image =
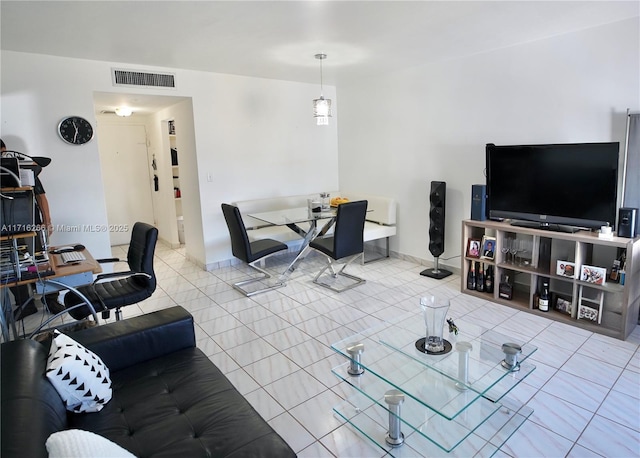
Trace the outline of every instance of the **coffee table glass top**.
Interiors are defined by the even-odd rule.
[[[426,331],[420,314],[371,328],[333,344],[332,348],[347,358],[346,362],[332,369],[333,374],[353,387],[352,394],[334,408],[334,413],[393,456],[404,456],[403,447],[394,450],[384,440],[390,409],[384,400],[387,390],[400,390],[404,395],[400,420],[405,427],[406,445],[430,456],[440,456],[443,451],[460,453],[464,456],[493,456],[533,412],[532,408],[506,397],[507,393],[536,368],[526,359],[536,351],[536,347],[508,336],[467,323],[463,325],[459,335],[451,334],[443,336],[452,343],[453,350],[445,354],[425,354],[416,349],[415,343]],[[468,355],[468,378],[465,384],[459,379],[460,353],[454,349],[461,342],[469,342],[472,348]],[[518,357],[518,365],[510,370],[500,363],[506,358],[501,346],[505,343],[518,344],[522,350]],[[354,362],[358,362],[365,371],[359,376],[351,375]],[[354,354],[354,344],[362,344],[365,348],[360,355]]]
[[[394,324],[388,323],[362,332],[333,344],[332,348],[347,358],[353,359],[347,349],[355,343],[363,343],[364,350],[360,357],[360,363],[365,370],[374,374],[390,386],[403,392],[413,400],[449,420],[454,419],[481,397],[494,403],[505,397],[508,392],[536,368],[526,360],[537,349],[533,345],[522,343],[511,337],[470,325],[465,325],[465,332],[457,336],[451,335],[453,350],[446,354],[438,355],[421,353],[414,344],[424,333],[424,323],[414,317]],[[507,370],[501,363],[506,358],[501,345],[505,343],[515,343],[521,346],[522,352],[519,356],[517,370]],[[465,384],[459,377],[460,353],[455,350],[457,342],[469,342],[472,346],[469,356],[468,379]]]

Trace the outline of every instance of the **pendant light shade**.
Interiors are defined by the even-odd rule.
[[[327,54],[316,54],[315,58],[320,60],[320,75],[321,93],[319,98],[313,100],[313,110],[314,116],[317,121],[317,125],[329,125],[329,117],[332,117],[331,110],[331,100],[323,98],[323,83],[322,64],[322,60],[327,58]]]

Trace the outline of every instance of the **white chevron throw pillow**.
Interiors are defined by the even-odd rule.
[[[112,396],[112,392],[110,374],[108,368],[98,356],[68,336],[56,330],[54,336],[49,353],[47,366],[46,375],[65,403],[67,410],[74,412],[99,412]]]

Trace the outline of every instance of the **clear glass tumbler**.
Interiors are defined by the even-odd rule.
[[[443,331],[446,318],[450,303],[448,299],[440,298],[433,296],[425,296],[420,299],[420,302],[425,322],[426,332],[425,348],[428,353],[439,353],[445,351],[445,346],[443,338]]]

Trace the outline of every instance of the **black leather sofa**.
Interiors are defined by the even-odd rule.
[[[68,429],[87,430],[107,438],[141,458],[161,457],[295,457],[293,450],[260,416],[213,363],[196,347],[192,316],[183,307],[174,307],[138,317],[70,333],[71,337],[99,355],[110,370],[114,396],[101,411],[94,413],[72,413],[66,411],[62,400],[44,374],[49,345],[30,340],[20,340],[4,343],[1,348],[1,458],[48,457],[44,443],[53,432]]]

